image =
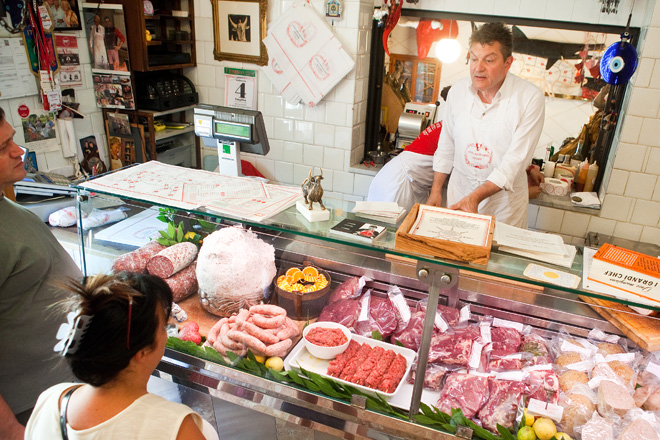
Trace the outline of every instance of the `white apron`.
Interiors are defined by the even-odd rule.
[[[495,103],[487,109],[474,100],[465,103],[457,114],[454,133],[455,151],[453,169],[448,183],[447,206],[452,206],[487,181],[488,177],[500,164],[509,147],[515,128],[513,121],[506,117],[508,99],[506,98]],[[512,189],[508,191],[502,190],[481,202],[478,208],[478,213],[492,215],[496,220],[521,228],[527,228],[528,204],[528,191],[526,174],[524,169],[515,177]]]

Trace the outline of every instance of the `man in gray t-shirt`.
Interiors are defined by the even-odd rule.
[[[23,439],[24,428],[19,422],[25,423],[40,393],[52,385],[68,380],[72,377],[67,366],[52,349],[57,341],[55,336],[62,320],[48,308],[61,298],[53,287],[53,281],[67,277],[80,278],[82,274],[67,252],[60,245],[44,223],[31,212],[6,198],[3,193],[0,197],[0,351],[2,358],[0,365],[0,439]],[[0,190],[24,178],[26,174],[22,160],[23,151],[13,140],[15,131],[5,118],[4,111],[0,107]]]

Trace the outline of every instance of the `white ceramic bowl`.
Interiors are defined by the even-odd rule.
[[[344,352],[350,343],[352,335],[348,328],[341,324],[330,322],[317,322],[307,326],[303,331],[303,338],[305,346],[309,353],[318,358],[323,359],[333,359],[338,355]],[[340,328],[348,340],[343,344],[339,346],[328,347],[316,345],[308,341],[306,337],[311,329],[320,327],[321,328]]]

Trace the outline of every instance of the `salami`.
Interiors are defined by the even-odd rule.
[[[112,270],[115,274],[121,271],[126,271],[140,273],[147,273],[146,266],[151,258],[166,248],[166,247],[153,240],[147,244],[133,251],[117,257],[113,264]]]
[[[190,265],[194,260],[197,254],[197,247],[193,243],[187,242],[181,242],[164,249],[151,258],[147,264],[147,271],[151,274],[166,279]]]
[[[193,262],[192,264],[168,278],[164,280],[169,286],[172,291],[174,302],[178,302],[198,292],[198,284],[196,274],[196,262]]]

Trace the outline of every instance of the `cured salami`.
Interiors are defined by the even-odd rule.
[[[115,273],[122,271],[126,271],[140,273],[147,273],[146,266],[151,258],[167,247],[164,246],[155,241],[152,241],[147,244],[133,251],[117,257],[113,264],[112,271]]]
[[[169,286],[172,291],[174,302],[178,302],[198,292],[198,284],[195,270],[196,268],[196,262],[193,262],[192,264],[168,278],[164,280]]]
[[[158,276],[164,279],[168,278],[191,264],[197,255],[197,247],[193,243],[187,242],[181,242],[164,249],[152,257],[147,264],[147,270],[150,274]]]

